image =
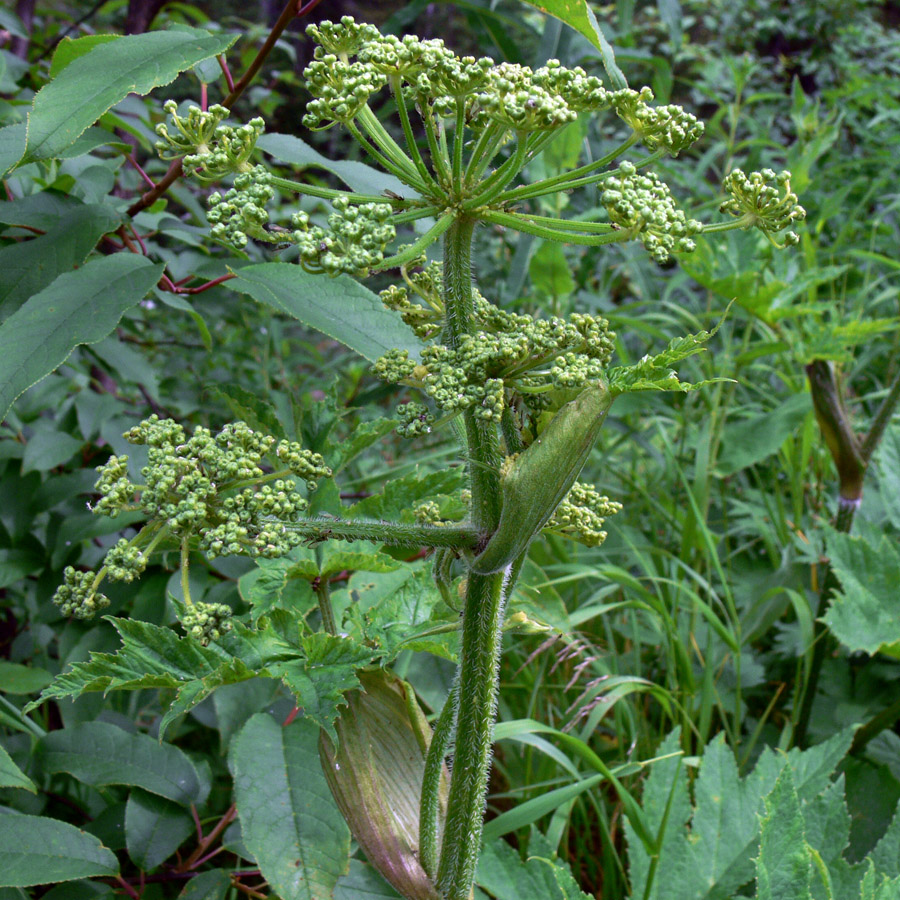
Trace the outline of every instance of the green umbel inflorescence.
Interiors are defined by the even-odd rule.
[[[612,354],[615,339],[605,319],[575,312],[566,319],[555,317],[544,319],[500,309],[476,293],[474,323],[476,330],[461,335],[455,347],[438,342],[423,348],[419,364],[410,359],[407,351],[393,350],[375,363],[375,372],[386,381],[401,382],[417,386],[445,413],[472,409],[478,418],[499,423],[506,404],[506,389],[516,389],[535,408],[542,407],[542,396],[552,391],[576,389],[601,376]],[[410,303],[404,288],[381,294],[386,305],[403,310],[406,317],[415,318],[413,310],[427,311]],[[439,275],[433,268],[428,276],[433,287]]]
[[[242,422],[229,424],[215,434],[199,426],[190,437],[179,423],[153,415],[123,435],[131,444],[148,446],[148,462],[140,471],[145,483],[137,485],[128,478],[128,456],[113,456],[100,468],[96,489],[101,495],[92,511],[114,517],[124,510],[143,512],[148,522],[133,539],[121,538],[107,553],[100,573],[80,572],[70,567],[53,599],[64,614],[86,618],[110,602],[95,590],[103,579],[131,582],[145,571],[150,553],[164,540],[198,548],[210,557],[239,554],[257,557],[281,557],[304,539],[288,528],[309,505],[297,488],[298,478],[310,492],[316,489],[318,480],[332,475],[321,456],[295,443],[255,432]]]
[[[303,121],[308,129],[344,126],[368,156],[413,191],[403,196],[386,191],[383,199],[274,177],[250,162],[264,124],[258,118],[238,127],[222,124],[229,111],[220,105],[204,111],[193,105],[183,117],[172,100],[165,104],[173,125],[159,124],[159,151],[166,160],[182,156],[185,172],[207,182],[234,176],[234,186],[209,198],[213,236],[241,250],[251,239],[283,246],[298,245],[300,264],[310,272],[363,277],[373,270],[409,264],[445,232],[454,218],[467,217],[551,240],[594,246],[639,239],[658,262],[694,249],[696,233],[758,226],[779,247],[797,240],[789,231],[781,245],[772,236],[803,216],[787,186],[783,195],[770,182],[785,186],[784,174],[732,172],[725,185],[732,198],[721,208],[737,221],[704,225],[680,211],[659,176],[622,161],[616,170],[608,167],[640,141],[651,153],[641,167],[666,154],[678,156],[702,137],[704,125],[678,105],[656,105],[650,88],[610,90],[580,67],[564,67],[556,59],[537,69],[484,57],[458,57],[441,40],[381,34],[375,27],[346,18],[310,26],[307,33],[318,45],[304,75],[311,97]],[[619,117],[634,133],[596,162],[529,184],[515,184],[557,132],[581,116],[605,113]],[[526,206],[537,197],[599,183],[609,221],[577,223],[531,215]],[[293,213],[289,228],[270,225],[266,208],[280,188],[334,201],[327,225],[312,225],[306,212]],[[377,119],[368,103],[378,92],[392,91],[403,139],[399,140]],[[400,225],[431,217],[436,223],[412,244],[385,255]]]
[[[607,532],[602,529],[605,519],[621,511],[623,505],[600,494],[592,483],[575,482],[570,490],[546,525],[544,530],[563,535],[590,547],[600,546],[607,537]]]
[[[246,554],[257,556],[276,556],[285,554],[296,542],[269,520],[274,517],[291,523],[307,506],[306,500],[296,491],[292,475],[303,480],[308,490],[315,490],[317,480],[332,475],[321,456],[290,442],[252,431],[246,424],[239,422],[228,425],[214,435],[206,428],[198,427],[190,438],[178,423],[153,416],[124,434],[129,443],[148,445],[148,462],[141,473],[146,482],[140,488],[129,483],[123,473],[113,487],[117,496],[140,494],[137,504],[150,520],[164,527],[175,537],[198,536],[200,548],[211,555]],[[280,464],[280,470],[268,473],[261,467],[266,456]],[[121,458],[114,465],[117,472],[121,470]]]
[[[89,619],[97,612],[109,606],[110,602],[108,598],[95,590],[98,579],[96,573],[88,571],[79,571],[70,566],[64,569],[64,583],[58,587],[52,598],[62,614],[80,619]]]
[[[769,168],[747,175],[740,169],[735,169],[725,178],[724,185],[731,197],[720,206],[720,211],[736,217],[743,228],[757,227],[779,248],[798,243],[799,237],[795,232],[787,231],[783,237],[783,244],[776,241],[772,235],[791,227],[792,223],[804,220],[807,214],[790,188],[790,172],[784,171],[777,174]]]
[[[232,630],[233,626],[231,620],[233,611],[228,605],[221,603],[209,603],[200,601],[193,604],[185,611],[181,618],[181,623],[186,633],[197,640],[201,645],[206,646],[211,642],[218,641],[223,635]]]
[[[632,163],[624,162],[619,166],[618,174],[605,182],[606,188],[600,197],[609,214],[611,221],[641,241],[654,259],[664,263],[674,252],[689,252],[696,248],[692,238],[702,231],[702,223],[686,217],[683,211],[677,208],[666,185],[653,173],[640,174]]]
[[[163,160],[183,157],[183,168],[186,174],[191,175],[204,182],[215,182],[232,174],[249,171],[249,161],[255,149],[257,140],[264,131],[264,120],[259,116],[238,127],[220,124],[230,114],[227,108],[217,104],[204,111],[195,105],[189,107],[187,116],[179,116],[176,102],[170,100],[163,105],[176,131],[171,133],[166,123],[157,124],[156,132],[162,139],[156,143],[156,148]]]

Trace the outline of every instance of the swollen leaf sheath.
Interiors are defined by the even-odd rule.
[[[549,424],[525,451],[514,458],[501,478],[502,509],[499,525],[483,551],[472,563],[472,569],[483,575],[501,570],[527,549],[530,542],[544,526],[574,483],[584,465],[613,399],[605,383],[599,382],[588,387],[573,400],[563,406]]]

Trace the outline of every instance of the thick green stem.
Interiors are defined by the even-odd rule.
[[[504,602],[504,572],[481,576],[473,572],[469,575],[463,621],[459,683],[460,698],[464,698],[457,711],[456,741],[447,813],[437,878],[437,884],[446,900],[468,900],[479,853],[497,699]]]
[[[457,218],[445,233],[444,244],[443,299],[446,315],[444,340],[451,348],[456,349],[462,335],[470,332],[473,327],[474,302],[472,289],[471,244],[476,222],[473,218]]]
[[[437,878],[438,886],[446,900],[468,900],[479,852],[497,698],[504,601],[504,572],[483,575],[469,572],[463,615],[458,694],[464,698],[457,715],[456,742],[447,813]],[[468,410],[465,415],[470,484],[472,493],[472,525],[481,536],[487,537],[496,529],[500,514],[499,464],[502,459],[497,425]],[[475,221],[461,216],[445,234],[443,299],[445,311],[445,342],[456,348],[462,336],[474,329],[471,248]]]
[[[391,546],[446,548],[460,551],[473,548],[477,542],[478,534],[472,527],[464,525],[439,526],[423,524],[406,524],[379,521],[347,520],[323,518],[319,519],[304,519],[285,525],[288,530],[302,535],[306,539],[312,542],[328,540],[367,540]]]

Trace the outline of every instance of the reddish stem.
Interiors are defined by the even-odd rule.
[[[134,900],[140,900],[140,895],[120,876],[116,876],[116,881],[125,893]]]
[[[224,282],[232,279],[237,276],[233,273],[229,273],[193,288],[187,288],[177,287],[175,292],[189,294],[198,294],[210,289]]]
[[[224,76],[230,93],[234,91],[234,80],[225,58],[224,54],[221,54],[216,57]]]
[[[155,189],[156,185],[137,161],[133,152],[127,155],[127,159],[136,169],[143,180],[151,189]]]
[[[286,727],[292,723],[296,718],[300,710],[299,706],[294,705],[294,707],[283,722],[283,727]]]
[[[208,87],[205,82],[201,82],[201,110],[206,111],[208,107]]]
[[[130,221],[129,226],[131,231],[133,235],[137,241],[144,256],[148,255],[147,249],[142,238],[135,229],[134,224]]]

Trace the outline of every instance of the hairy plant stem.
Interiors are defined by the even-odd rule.
[[[458,682],[455,682],[434,727],[432,738],[426,757],[420,802],[419,841],[420,860],[429,878],[433,881],[437,878],[439,843],[440,786],[444,760],[449,750],[453,733],[458,703]]]
[[[337,635],[337,625],[330,597],[330,588],[327,578],[317,577],[312,583],[314,591],[316,595],[323,626],[326,632],[331,635]]]
[[[475,548],[479,535],[472,527],[454,525],[440,526],[424,524],[406,524],[381,521],[347,520],[328,518],[309,518],[284,525],[288,530],[302,535],[311,542],[330,540],[369,540],[392,546],[442,548],[461,551]]]
[[[437,873],[437,885],[446,900],[468,900],[479,853],[497,697],[505,590],[505,572],[481,575],[470,571],[467,581],[463,614],[458,690],[465,701],[458,710],[455,751],[445,827]],[[499,464],[502,458],[497,426],[468,409],[465,416],[470,485],[472,493],[471,523],[484,540],[497,528],[500,512]],[[443,296],[445,312],[445,342],[456,348],[462,335],[474,330],[471,249],[475,221],[462,215],[445,234]]]

